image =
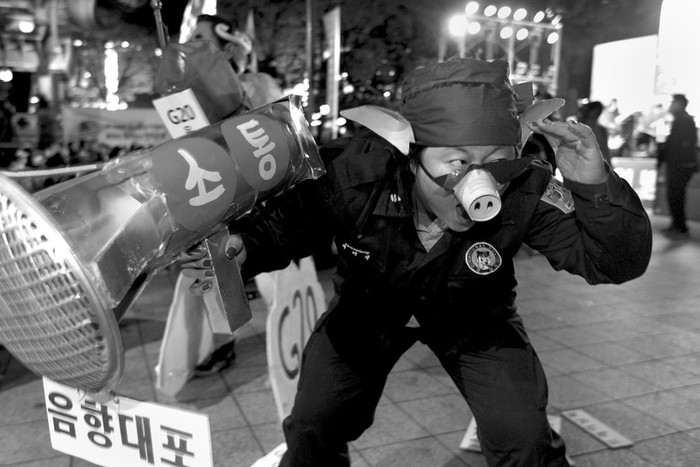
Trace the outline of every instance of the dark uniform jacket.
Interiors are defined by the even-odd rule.
[[[671,130],[666,142],[661,144],[660,151],[661,157],[671,169],[676,168],[688,168],[697,169],[697,129],[693,118],[687,112],[683,111],[675,115],[671,126]]]
[[[322,319],[337,351],[346,358],[367,365],[413,314],[421,325],[425,342],[446,353],[458,351],[476,338],[489,340],[505,333],[527,342],[527,336],[514,306],[516,282],[513,259],[523,243],[544,254],[554,268],[582,276],[590,283],[621,283],[643,274],[651,253],[651,230],[649,221],[637,195],[627,183],[611,171],[605,184],[591,185],[564,182],[573,194],[574,210],[566,214],[566,200],[557,201],[568,192],[557,190],[548,165],[534,164],[511,183],[502,197],[501,214],[462,233],[447,231],[428,253],[418,238],[412,215],[401,207],[402,187],[391,183],[395,158],[404,157],[380,137],[364,130],[351,140],[322,151],[328,173],[317,182],[303,183],[295,191],[266,202],[230,228],[242,234],[248,255],[242,271],[247,277],[286,266],[291,258],[309,255],[322,239],[333,235],[339,255],[335,286],[335,295]]]

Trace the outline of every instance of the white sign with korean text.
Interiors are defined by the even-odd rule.
[[[153,104],[169,132],[172,138],[177,138],[210,125],[210,123],[196,97],[194,93],[191,89],[189,89],[153,100]]]
[[[121,396],[116,396],[106,401],[97,401],[91,395],[44,378],[45,399],[51,442],[54,449],[105,467],[173,466],[194,467],[213,467],[210,426],[208,416],[158,404],[138,401]]]

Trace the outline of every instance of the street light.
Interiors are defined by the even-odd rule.
[[[485,60],[495,60],[502,52],[511,67],[511,78],[516,81],[526,79],[546,85],[549,92],[555,94],[560,58],[562,17],[551,9],[529,12],[524,8],[511,9],[511,6],[477,2],[471,0],[465,3],[465,14],[452,17],[449,26],[449,31],[458,41],[460,58],[466,56],[468,50],[473,48]],[[550,52],[546,55],[539,52],[544,47]],[[467,35],[474,37],[467,40]]]
[[[458,55],[461,59],[465,57],[465,36],[467,32],[468,28],[468,23],[466,15],[456,15],[450,19],[448,26],[449,33],[456,38],[458,45]]]
[[[450,34],[456,37],[462,37],[467,33],[468,22],[466,16],[462,15],[456,15],[449,20],[448,27]]]
[[[525,28],[522,28],[518,30],[516,34],[516,39],[521,41],[527,38],[529,34],[529,30]]]
[[[497,14],[498,18],[503,19],[507,18],[510,14],[511,12],[511,8],[507,6],[504,6],[499,9]]]
[[[13,79],[13,73],[11,69],[9,68],[4,68],[0,69],[0,81],[3,82],[8,83],[12,81]]]

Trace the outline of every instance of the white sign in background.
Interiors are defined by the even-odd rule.
[[[255,277],[256,285],[268,308],[268,316],[266,326],[268,371],[280,421],[290,414],[296,392],[303,350],[315,326],[317,320],[326,309],[326,301],[322,286],[318,280],[315,266],[312,257],[302,258],[298,265],[294,261],[283,270],[260,274]],[[282,443],[257,461],[250,467],[277,467],[287,449],[286,443]]]
[[[97,401],[88,394],[44,378],[45,399],[51,442],[54,449],[105,467],[173,466],[200,467],[212,467],[213,463],[209,420],[207,415],[152,403],[141,402],[121,396],[116,396],[106,401]]]
[[[298,266],[293,261],[286,269],[256,276],[256,281],[262,297],[273,297],[267,303],[269,311],[266,325],[268,370],[280,421],[289,415],[295,397],[301,364],[302,353],[308,339],[313,330],[317,320],[326,309],[326,302],[322,286],[318,280],[315,266],[312,257],[302,258]]]
[[[195,96],[194,92],[188,88],[188,89],[153,100],[153,104],[173,139],[210,125],[209,121],[201,106]]]

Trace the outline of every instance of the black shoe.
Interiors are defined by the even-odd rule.
[[[236,356],[234,348],[235,341],[231,341],[218,348],[203,362],[195,368],[194,377],[207,377],[219,372],[231,366],[235,360]]]
[[[689,238],[689,233],[687,228],[683,229],[675,227],[670,227],[661,231],[668,238],[676,240],[680,240]]]
[[[688,232],[688,228],[687,225],[684,225],[680,226],[675,223],[671,223],[665,228],[660,231],[664,233],[680,231],[681,232]]]

